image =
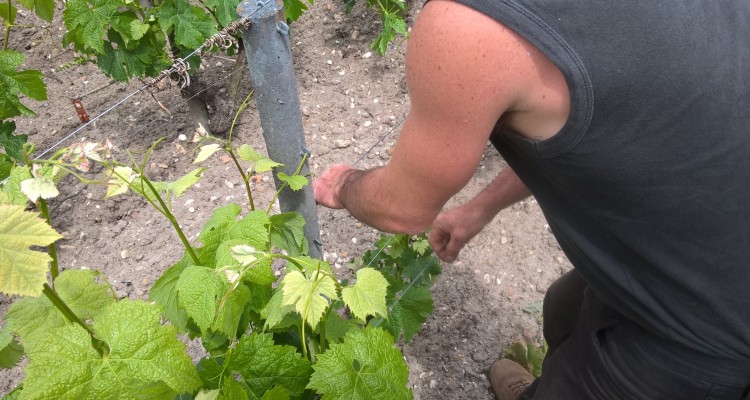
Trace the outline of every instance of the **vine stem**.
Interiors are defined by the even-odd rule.
[[[11,0],[8,0],[7,3],[8,8],[7,13],[6,26],[5,39],[3,45],[3,51],[7,50],[8,47],[9,37],[12,25],[11,18],[11,11],[12,13],[11,4]]]
[[[90,334],[92,346],[99,355],[103,357],[109,354],[109,348],[107,344],[96,337],[92,329],[79,318],[58,295],[46,282],[43,286],[43,293],[52,303],[65,317],[67,320],[80,326]]]
[[[255,91],[250,91],[239,107],[234,117],[230,127],[226,150],[232,159],[243,180],[247,193],[251,211],[255,211],[254,199],[253,198],[249,182],[250,178],[248,173],[247,175],[237,159],[232,148],[233,142],[233,131],[239,117],[244,110],[249,105],[249,101]]]
[[[48,247],[49,254],[52,259],[50,265],[50,272],[52,279],[53,286],[55,281],[59,274],[59,269],[58,258],[56,249],[56,245],[53,241]],[[48,205],[45,199],[39,198],[38,205],[43,217],[51,227],[51,219],[49,210]]]
[[[173,226],[191,258],[196,265],[200,265],[200,262],[192,247],[183,232],[176,219],[156,189],[151,182],[151,181],[141,174],[141,180],[147,185],[158,201],[161,207],[163,213]]]

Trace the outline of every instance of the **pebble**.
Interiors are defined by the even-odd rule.
[[[347,147],[351,146],[352,143],[351,140],[341,139],[337,139],[335,142],[335,147],[339,149],[347,148]]]
[[[435,389],[437,386],[437,381],[433,379],[432,381],[431,379],[429,385],[430,389]]]
[[[182,141],[186,141],[187,140],[187,136],[183,134],[179,134],[181,135],[178,135],[178,139]]]
[[[234,188],[235,184],[229,181],[225,181],[224,183],[226,187],[230,188],[230,189]]]
[[[125,249],[120,252],[120,255],[122,259],[127,259],[129,256],[129,251],[126,249]]]
[[[487,284],[489,284],[491,282],[491,278],[489,274],[485,274],[483,277],[483,281]]]
[[[195,208],[193,207],[191,207],[187,210],[191,213],[194,213],[195,212]]]
[[[358,241],[356,237],[354,238],[351,239],[351,240],[353,244],[357,244]]]
[[[363,54],[362,57],[364,59],[370,58],[372,55],[372,53],[371,52],[367,52]]]
[[[368,121],[370,120],[366,121],[365,120],[364,125],[366,127],[368,127],[372,125],[372,121]]]
[[[127,292],[121,290],[117,290],[115,293],[115,296],[116,294],[118,300],[121,300],[127,297],[129,297],[128,296]]]
[[[500,243],[504,245],[505,243],[506,245],[508,241],[507,237],[503,236],[502,236],[500,240]]]

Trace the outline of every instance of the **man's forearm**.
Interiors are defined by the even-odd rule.
[[[512,169],[508,167],[501,171],[498,175],[486,188],[470,201],[467,205],[478,210],[481,210],[483,217],[487,222],[493,218],[497,213],[513,204],[526,198],[531,194],[526,186]]]

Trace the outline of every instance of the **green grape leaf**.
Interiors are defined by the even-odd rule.
[[[289,400],[290,396],[289,392],[285,387],[281,386],[277,386],[272,389],[266,392],[260,400]]]
[[[48,22],[52,22],[54,16],[54,12],[55,8],[54,0],[19,0],[19,3],[29,10],[34,11],[37,16],[42,19]]]
[[[220,396],[219,395],[219,400],[249,400],[247,393],[240,383],[233,379],[224,379],[223,382],[222,392]]]
[[[271,258],[260,252],[261,257],[256,259],[252,264],[244,264],[237,260],[237,255],[236,251],[237,247],[253,248],[243,244],[247,242],[247,239],[231,239],[221,243],[217,249],[216,254],[216,265],[218,268],[225,267],[234,267],[241,273],[241,277],[244,282],[249,282],[262,285],[265,284],[270,284],[276,281],[276,277],[271,266]],[[253,257],[252,255],[244,255],[239,258],[247,261]],[[248,266],[246,268],[239,267],[242,265]]]
[[[308,253],[308,243],[304,231],[305,220],[301,215],[295,212],[288,212],[271,216],[270,221],[271,225],[270,240],[272,246],[286,250],[290,256],[300,256]]]
[[[66,270],[61,273],[55,281],[55,290],[63,301],[70,307],[73,312],[84,320],[94,318],[115,301],[113,293],[108,285],[96,283],[95,278],[101,274],[91,270]],[[31,337],[41,334],[57,327],[66,326],[68,322],[46,297],[20,299],[11,305],[7,317],[12,330],[20,336],[23,343],[27,343]]]
[[[199,154],[193,162],[193,164],[196,164],[206,160],[217,151],[221,149],[219,144],[214,143],[214,144],[205,145],[200,147]]]
[[[371,48],[376,51],[381,55],[385,55],[387,51],[388,43],[395,39],[396,34],[407,35],[406,23],[400,14],[396,13],[382,12],[382,22],[383,26],[379,36],[375,39],[371,45]]]
[[[192,260],[186,252],[182,259],[177,263],[168,268],[156,281],[149,292],[149,298],[164,307],[163,312],[164,317],[168,320],[182,332],[187,329],[187,313],[179,304],[178,300],[177,283],[184,269],[191,265]]]
[[[0,51],[0,120],[14,117],[20,115],[33,116],[36,114],[21,103],[18,97],[20,92],[32,99],[41,101],[47,99],[46,86],[43,81],[43,76],[41,72],[36,70],[29,70],[17,71],[23,62],[25,57],[22,53],[10,50]]]
[[[399,293],[393,301],[389,305],[389,317],[383,326],[395,337],[400,337],[402,333],[405,341],[410,342],[412,338],[421,328],[421,324],[423,324],[432,313],[434,309],[431,291],[424,287],[419,287],[409,286]]]
[[[402,255],[400,262],[403,266],[403,274],[407,277],[413,286],[423,286],[431,284],[433,277],[439,275],[441,272],[441,267],[440,262],[434,255],[424,256],[418,256],[413,250],[409,249]]]
[[[123,45],[129,46],[132,41],[137,41],[143,37],[149,30],[150,26],[146,23],[142,22],[133,11],[124,11],[126,12],[121,12],[111,18],[110,23],[112,28],[118,33]],[[108,39],[112,40],[111,35]]]
[[[275,345],[271,334],[264,334],[252,333],[241,338],[229,360],[227,368],[234,373],[239,373],[249,389],[253,398],[260,398],[268,391],[279,385],[284,386],[291,396],[298,396],[302,394],[309,379],[312,370],[309,362],[291,346],[283,346]]]
[[[23,349],[13,336],[7,326],[0,330],[0,368],[11,368],[18,364],[24,354]]]
[[[186,310],[187,314],[204,333],[211,327],[216,317],[218,310],[218,302],[226,292],[226,284],[222,279],[220,272],[213,269],[199,266],[189,266],[183,271],[177,283],[176,287],[178,294],[178,301],[181,307]]]
[[[229,371],[225,371],[224,367],[217,362],[217,358],[203,358],[196,364],[196,370],[203,383],[203,388],[208,389],[219,389],[222,380]]]
[[[23,193],[27,196],[30,201],[35,202],[40,198],[45,199],[53,198],[59,195],[59,192],[54,182],[50,179],[44,176],[37,176],[23,181],[22,181],[20,186]]]
[[[357,280],[355,285],[346,287],[342,291],[342,298],[351,311],[354,316],[362,320],[366,320],[367,316],[376,316],[387,317],[386,300],[388,282],[379,271],[372,268],[364,268],[357,271]]]
[[[21,399],[56,398],[120,399],[127,398],[173,398],[178,393],[190,392],[198,388],[201,382],[185,350],[185,346],[177,339],[175,327],[160,324],[160,308],[143,302],[121,301],[110,306],[99,314],[92,327],[96,335],[108,345],[110,352],[103,358],[92,348],[90,335],[79,326],[72,324],[50,330],[29,344],[26,348],[29,359]]]
[[[5,179],[10,177],[10,173],[13,168],[15,164],[11,158],[5,154],[0,153],[0,182],[5,180]],[[1,190],[0,194],[4,194]],[[10,201],[7,202],[10,203]]]
[[[308,8],[306,3],[301,0],[284,0],[283,3],[284,3],[285,11],[288,20],[292,22],[296,21]]]
[[[17,8],[7,3],[2,3],[0,6],[0,16],[7,24],[12,25],[14,24],[17,13]]]
[[[225,242],[231,241],[236,245],[239,241],[256,249],[266,249],[269,242],[268,229],[270,222],[268,214],[262,211],[254,211],[238,221],[237,217],[242,209],[235,203],[224,207],[217,208],[199,235],[199,239],[204,245],[201,260],[202,264],[209,267],[216,267],[219,246]],[[231,258],[231,248],[227,248],[228,254]]]
[[[21,206],[25,206],[28,202],[28,198],[23,193],[20,186],[21,182],[32,177],[29,167],[23,166],[15,166],[11,169],[9,179],[2,188],[3,193],[7,196],[10,203]]]
[[[118,12],[118,8],[122,5],[118,1],[104,0],[68,0],[63,15],[63,21],[69,32],[67,37],[72,38],[77,48],[84,50],[93,50],[98,54],[102,54],[106,53],[104,45],[107,29],[113,18]]]
[[[394,340],[386,331],[376,328],[366,328],[362,330],[352,330],[346,336],[343,343],[331,345],[330,350],[318,355],[317,363],[313,366],[314,372],[307,387],[315,390],[322,395],[322,400],[377,400],[410,399],[414,396],[408,386],[408,368],[400,351],[394,347]]]
[[[5,149],[5,153],[13,159],[20,162],[23,162],[22,148],[24,143],[26,143],[28,136],[24,134],[22,135],[12,135],[16,128],[16,125],[14,121],[5,122],[0,120],[0,145]]]
[[[288,314],[293,313],[295,309],[294,305],[283,305],[283,281],[282,284],[273,295],[261,312],[261,316],[265,319],[264,329],[273,329],[281,326]]]
[[[325,334],[326,340],[330,343],[338,343],[343,339],[350,330],[357,328],[357,324],[352,320],[342,318],[338,313],[334,312],[327,317],[325,324]]]
[[[0,205],[0,291],[9,295],[37,296],[41,294],[43,286],[47,279],[47,272],[48,264],[51,259],[48,254],[30,249],[30,246],[47,246],[54,242],[62,237],[35,213],[24,211],[23,206],[9,205]]]
[[[292,190],[296,191],[301,189],[308,184],[308,180],[306,177],[299,175],[294,175],[290,176],[283,172],[278,172],[277,176],[279,180],[287,183]]]
[[[283,165],[272,160],[268,157],[257,152],[250,145],[244,144],[237,149],[238,156],[243,160],[253,162],[253,168],[257,173],[271,171],[272,169]]]
[[[286,275],[283,281],[283,305],[294,305],[296,310],[305,322],[306,321],[314,330],[319,322],[329,305],[329,300],[337,300],[338,298],[336,291],[336,282],[330,275],[321,273],[312,273],[310,279],[298,271],[292,271]]]
[[[192,49],[199,47],[207,38],[216,33],[216,26],[209,13],[206,13],[201,7],[193,6],[186,0],[169,0],[164,1],[157,12],[162,28],[170,32],[174,32],[174,39],[176,45]]]
[[[236,287],[233,287],[228,291],[219,299],[219,303],[217,307],[217,315],[211,327],[212,331],[221,333],[231,339],[235,338],[238,332],[238,328],[242,314],[246,305],[250,300],[251,294],[249,289],[240,282]]]
[[[216,17],[221,25],[225,27],[235,20],[239,19],[236,9],[240,1],[238,0],[205,0],[205,5],[215,10]]]
[[[117,33],[113,28],[108,31],[109,41],[103,42],[104,51],[100,53],[97,59],[97,63],[99,67],[105,75],[112,78],[117,81],[126,82],[132,77],[145,75],[148,65],[152,63],[151,54],[151,50],[147,43],[140,46],[138,42],[130,42],[137,44],[129,48],[126,41],[121,34]]]

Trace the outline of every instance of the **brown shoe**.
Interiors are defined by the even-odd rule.
[[[495,395],[498,400],[516,400],[523,390],[533,382],[534,378],[528,371],[518,364],[510,360],[504,359],[498,359],[492,366],[490,372],[490,381]]]

